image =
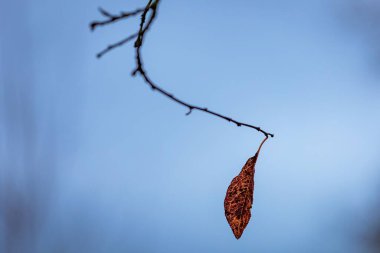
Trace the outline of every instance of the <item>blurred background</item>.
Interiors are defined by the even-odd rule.
[[[132,78],[130,74],[134,67],[134,53],[132,44],[113,51],[100,60],[94,58],[97,52],[137,30],[139,17],[90,32],[88,26],[91,21],[103,19],[97,11],[99,5],[113,13],[145,6],[146,1],[102,0],[58,1],[36,0],[0,0],[0,253],[88,252],[380,252],[380,1],[376,0],[210,1],[162,1],[158,17],[146,40],[143,50],[146,67],[153,80],[182,99],[261,127],[276,135],[264,145],[256,167],[255,199],[250,223],[239,241],[235,239],[224,216],[223,201],[227,187],[249,157],[254,154],[263,136],[250,129],[242,128],[197,112],[185,118],[186,109],[151,91],[140,78]]]

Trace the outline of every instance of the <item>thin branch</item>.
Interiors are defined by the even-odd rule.
[[[156,14],[157,6],[157,2],[158,4],[159,0],[156,0],[152,6],[152,0],[149,0],[148,3],[145,8],[144,11],[141,16],[140,28],[139,32],[138,37],[134,45],[137,49],[137,52],[142,45],[142,44],[145,32],[150,28],[150,26],[155,18]],[[144,25],[146,20],[146,16],[148,13],[150,8],[151,9],[153,10],[152,15],[151,15],[149,20],[148,23],[144,29]]]
[[[143,8],[134,10],[136,11],[128,12],[122,12],[118,15],[113,15],[101,8],[99,8],[99,12],[104,16],[109,18],[103,21],[95,21],[90,24],[90,28],[92,31],[99,26],[102,26],[114,23],[127,18],[130,17],[137,15],[143,12],[144,10]]]
[[[97,55],[100,57],[111,50],[122,45],[127,42],[136,37],[137,37],[134,45],[136,49],[136,69],[131,73],[134,77],[138,72],[147,84],[151,87],[153,91],[156,91],[165,96],[171,100],[185,107],[189,110],[185,115],[190,115],[193,110],[197,110],[214,116],[225,120],[234,124],[239,127],[243,126],[254,129],[260,132],[265,135],[266,139],[270,136],[270,137],[274,137],[274,135],[270,133],[265,131],[259,127],[238,121],[231,118],[210,110],[206,108],[190,104],[176,97],[172,94],[157,85],[151,80],[146,71],[144,67],[142,58],[141,53],[141,49],[143,44],[144,36],[151,26],[156,17],[158,4],[159,4],[160,0],[149,0],[145,8],[138,10],[142,10],[139,32],[119,42],[109,46],[104,50]],[[106,16],[108,16],[111,14],[107,13],[101,13]],[[148,18],[148,13],[151,15]]]
[[[96,58],[101,58],[103,55],[116,48],[117,47],[119,47],[132,40],[138,36],[138,33],[134,33],[136,34],[133,34],[120,41],[110,45],[106,48],[101,51],[96,55],[98,57]]]
[[[210,110],[207,108],[205,108],[190,104],[184,101],[179,99],[165,90],[161,88],[152,81],[147,74],[144,68],[141,59],[141,55],[139,51],[138,54],[138,58],[137,56],[138,66],[135,72],[135,73],[139,72],[147,84],[151,87],[153,91],[157,91],[163,95],[183,106],[187,107],[189,110],[186,114],[186,115],[190,115],[190,113],[194,110],[196,110],[204,112],[215,116],[228,121],[229,122],[236,124],[237,127],[244,126],[250,128],[252,128],[262,133],[266,136],[274,137],[274,135],[265,131],[259,127],[258,127],[238,121],[231,118]]]

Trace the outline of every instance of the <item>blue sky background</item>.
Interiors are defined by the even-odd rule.
[[[196,111],[185,118],[186,109],[151,91],[140,78],[133,78],[129,75],[134,68],[134,53],[132,43],[110,53],[100,60],[95,59],[95,54],[109,44],[127,36],[138,28],[138,17],[90,32],[88,28],[90,21],[102,18],[95,8],[101,6],[112,12],[131,10],[144,5],[146,1],[92,1],[2,0],[0,6],[0,177],[1,216],[0,225],[0,252],[317,252],[370,252],[362,237],[374,224],[379,187],[380,91],[378,70],[372,63],[376,61],[374,38],[360,28],[352,1],[311,0],[307,1],[162,1],[158,17],[145,42],[143,52],[146,67],[153,80],[182,99],[261,127],[275,134],[263,147],[256,169],[255,199],[250,222],[240,241],[235,239],[224,217],[223,201],[228,185],[250,156],[254,155],[263,136],[251,129],[240,128]],[[10,222],[8,217],[16,217],[16,222]]]

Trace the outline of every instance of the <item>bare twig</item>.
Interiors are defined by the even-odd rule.
[[[274,135],[270,133],[265,131],[259,127],[241,122],[238,121],[231,118],[210,110],[206,108],[190,104],[176,97],[172,94],[157,85],[151,80],[146,71],[143,64],[141,53],[141,49],[143,44],[144,36],[151,26],[156,17],[158,4],[160,3],[160,0],[149,0],[147,4],[144,9],[138,9],[139,13],[141,13],[141,20],[139,30],[139,32],[134,34],[119,42],[111,45],[97,55],[99,58],[103,55],[113,49],[120,46],[134,38],[137,38],[134,45],[136,49],[136,69],[131,73],[134,77],[138,72],[147,84],[151,87],[153,91],[156,91],[165,96],[171,100],[179,104],[188,108],[189,110],[185,115],[190,115],[193,110],[198,110],[225,120],[229,122],[234,123],[237,127],[243,126],[254,129],[260,132],[266,136],[274,137]],[[115,22],[120,19],[113,19],[116,17],[102,10],[102,14],[107,17],[109,17],[109,20],[102,23],[107,24]],[[100,24],[95,22],[97,24],[95,27]],[[150,16],[147,15],[150,13]]]
[[[113,49],[117,47],[119,47],[132,40],[138,36],[138,33],[134,33],[136,34],[133,34],[120,41],[110,45],[106,48],[101,51],[97,54],[97,58],[101,58],[103,55],[107,53]]]
[[[90,28],[92,31],[95,30],[96,27],[101,26],[102,26],[117,22],[124,19],[137,15],[143,12],[145,10],[143,9],[136,9],[135,11],[129,12],[122,12],[118,15],[113,15],[101,8],[99,8],[99,12],[104,16],[109,18],[103,21],[95,21],[90,24]]]

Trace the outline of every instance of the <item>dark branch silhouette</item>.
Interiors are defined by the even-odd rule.
[[[145,10],[143,9],[138,9],[134,11],[130,12],[121,12],[120,15],[113,15],[101,8],[99,8],[99,12],[104,16],[108,18],[107,20],[101,21],[95,21],[90,24],[90,26],[91,30],[95,30],[96,27],[101,26],[107,25],[127,18],[133,16],[135,16],[143,12]]]
[[[121,46],[135,38],[136,38],[134,45],[136,49],[136,69],[131,73],[134,76],[139,73],[147,84],[151,87],[153,91],[156,91],[177,103],[188,108],[186,115],[190,115],[193,110],[198,110],[225,120],[232,123],[236,124],[237,127],[243,126],[254,129],[262,133],[267,137],[274,137],[274,135],[265,131],[259,127],[244,123],[210,110],[207,108],[190,104],[176,97],[172,94],[155,84],[148,75],[144,67],[141,54],[141,50],[146,33],[150,28],[157,15],[157,10],[160,0],[149,0],[145,8],[140,9],[130,12],[123,12],[119,15],[113,15],[100,8],[99,10],[103,16],[107,18],[106,20],[93,22],[90,25],[91,30],[94,30],[96,27],[111,24],[121,20],[141,13],[141,19],[139,31],[116,43],[110,45],[99,53],[97,55],[98,58],[102,57],[103,55],[116,48]]]
[[[101,58],[103,55],[107,53],[113,49],[117,47],[119,47],[132,40],[138,36],[138,33],[136,33],[129,36],[124,39],[120,40],[120,41],[110,45],[106,48],[97,54],[97,58]]]

